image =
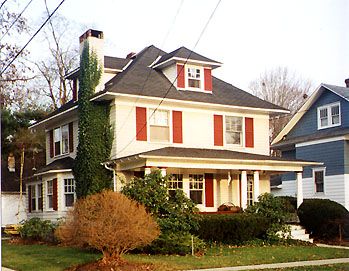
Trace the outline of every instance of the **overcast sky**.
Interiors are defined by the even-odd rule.
[[[168,52],[184,46],[212,59],[222,62],[223,66],[214,71],[214,75],[243,89],[247,90],[249,83],[265,71],[280,66],[286,66],[303,78],[312,80],[314,88],[322,82],[343,86],[345,78],[349,78],[349,1],[343,0],[222,0],[217,10],[196,47],[195,46],[204,27],[217,4],[217,0],[66,0],[60,8],[59,13],[91,28],[103,31],[106,42],[106,55],[124,57],[130,52],[137,52],[152,44]],[[43,0],[34,0],[24,15],[33,20],[42,17],[44,10]],[[61,0],[49,0],[51,11],[55,8]],[[32,47],[40,47],[34,40]],[[79,37],[71,37],[77,43]],[[21,0],[23,6],[29,1]]]

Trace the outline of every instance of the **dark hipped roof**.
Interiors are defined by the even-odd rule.
[[[258,108],[265,109],[281,110],[288,111],[281,107],[260,99],[232,85],[212,76],[212,82],[213,88],[212,93],[205,93],[201,92],[177,90],[161,71],[149,67],[158,57],[167,53],[153,46],[149,46],[139,53],[126,70],[118,74],[105,85],[105,90],[95,95],[96,96],[106,92],[128,94],[151,97],[154,97],[181,100],[233,106]]]
[[[190,50],[183,46],[175,50],[170,53],[162,55],[161,58],[153,65],[155,66],[159,65],[164,62],[170,59],[175,57],[178,58],[187,59],[204,62],[217,63],[215,64],[221,65],[221,63],[203,56]]]
[[[53,170],[61,170],[72,169],[74,164],[74,159],[70,157],[65,157],[54,161],[47,165],[39,169],[36,174],[38,174],[46,172]]]
[[[115,160],[117,162],[128,157],[139,156],[139,155],[146,156],[168,157],[187,158],[217,159],[225,159],[230,160],[228,159],[236,160],[234,159],[243,160],[255,160],[266,161],[264,160],[273,161],[293,161],[298,162],[303,160],[295,159],[287,159],[279,157],[273,157],[268,155],[264,155],[248,153],[227,150],[211,149],[191,148],[169,147],[163,147],[165,148],[158,149],[137,154],[125,157],[119,158]]]

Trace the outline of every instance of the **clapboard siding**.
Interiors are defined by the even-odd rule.
[[[347,140],[345,141],[344,142],[344,170],[345,174],[349,174],[349,141]],[[349,194],[348,192],[348,196],[349,198]],[[349,188],[349,183],[348,186]]]
[[[345,180],[345,175],[337,175],[333,176],[326,176],[324,184],[324,193],[315,193],[315,187],[313,178],[303,178],[303,193],[304,199],[311,198],[318,198],[329,199],[337,202],[349,209],[349,205],[346,199],[346,191],[347,190],[343,189]],[[289,181],[282,181],[282,189],[273,189],[272,192],[275,196],[297,196],[296,189],[296,182],[294,179]]]
[[[301,147],[297,147],[296,152],[296,158],[299,159],[306,160],[323,162],[326,169],[326,176],[344,174],[344,146],[345,140],[340,140],[332,142],[325,143],[312,145]],[[303,178],[307,178],[312,177],[312,167],[306,167],[303,172]]]
[[[349,127],[349,103],[345,100],[339,96],[330,91],[324,91],[320,97],[317,100],[298,122],[287,135],[287,140],[295,137],[308,135],[316,133],[318,131],[317,126],[317,108],[324,105],[340,101],[341,113],[341,127]],[[327,128],[330,129],[332,128]]]

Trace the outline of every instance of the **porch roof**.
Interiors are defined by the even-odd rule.
[[[185,168],[217,169],[238,170],[257,170],[278,171],[282,172],[289,171],[303,171],[303,166],[322,165],[322,163],[310,161],[291,159],[287,159],[279,157],[249,153],[218,149],[183,148],[177,147],[165,147],[158,149],[144,152],[124,157],[118,158],[112,161],[116,164],[117,170],[121,171],[141,167],[162,167]]]
[[[74,163],[74,159],[70,157],[65,157],[54,161],[47,165],[39,169],[36,174],[33,175],[36,176],[47,174],[50,173],[62,172],[71,171],[73,167]]]

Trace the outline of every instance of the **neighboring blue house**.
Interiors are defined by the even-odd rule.
[[[321,84],[318,88],[309,98],[275,139],[272,143],[271,149],[276,149],[281,151],[283,157],[323,162],[323,166],[309,167],[304,167],[302,183],[297,186],[295,173],[282,175],[282,183],[272,188],[272,193],[276,195],[288,195],[297,196],[301,198],[326,198],[337,202],[345,206],[349,211],[349,79],[345,80],[346,87],[342,87],[325,84]]]

